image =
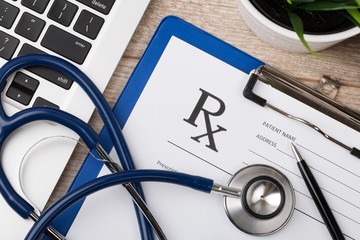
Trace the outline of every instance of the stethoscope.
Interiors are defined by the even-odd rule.
[[[33,121],[42,120],[54,121],[71,129],[80,136],[89,149],[94,150],[104,161],[113,174],[103,176],[88,182],[69,192],[55,203],[40,216],[35,213],[34,208],[15,191],[10,184],[1,166],[0,167],[0,192],[9,205],[24,219],[32,218],[35,222],[25,239],[30,240],[39,239],[44,232],[55,239],[66,239],[51,227],[51,223],[65,210],[73,204],[87,196],[108,187],[121,184],[128,190],[137,206],[136,212],[142,239],[153,239],[152,228],[160,239],[166,239],[165,235],[146,205],[144,195],[139,183],[143,181],[157,181],[178,184],[208,193],[217,192],[225,195],[224,200],[225,210],[231,222],[238,228],[247,233],[255,235],[267,235],[275,232],[282,228],[290,219],[294,210],[295,200],[293,187],[285,175],[276,169],[265,165],[249,165],[233,175],[227,186],[216,184],[213,180],[203,177],[167,171],[153,170],[136,170],[129,151],[119,125],[108,104],[100,92],[89,78],[77,68],[68,62],[57,57],[47,55],[33,54],[15,58],[4,65],[0,70],[0,86],[3,86],[10,75],[19,69],[31,66],[40,66],[53,68],[65,74],[79,84],[93,102],[104,122],[120,160],[122,167],[115,163],[100,145],[101,139],[93,129],[84,122],[72,115],[60,110],[46,107],[36,107],[23,110],[8,117],[0,103],[0,148],[2,148],[7,137],[18,128]]]

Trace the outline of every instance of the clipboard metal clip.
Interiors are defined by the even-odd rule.
[[[287,117],[302,123],[317,131],[327,139],[348,150],[353,155],[358,158],[360,158],[360,150],[354,147],[351,147],[332,137],[319,128],[319,127],[305,119],[292,115],[268,103],[267,100],[254,93],[253,91],[257,81],[260,80],[265,83],[269,84],[273,87],[289,95],[318,110],[359,131],[360,127],[360,117],[359,113],[355,112],[348,108],[342,106],[335,102],[330,98],[308,87],[267,65],[263,65],[251,73],[249,79],[243,91],[243,96],[246,98],[263,107],[267,107]]]

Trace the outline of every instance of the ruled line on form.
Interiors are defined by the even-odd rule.
[[[175,144],[175,143],[169,140],[168,139],[168,143],[187,153],[206,163],[211,166],[216,168],[231,176],[234,175],[229,172],[218,166],[210,162],[199,156],[184,148],[179,145]]]

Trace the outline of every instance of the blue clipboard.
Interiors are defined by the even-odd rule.
[[[175,36],[180,39],[232,66],[248,74],[251,70],[256,69],[264,63],[236,48],[210,34],[179,18],[174,16],[168,16],[162,20],[144,53],[134,70],[122,93],[114,106],[113,111],[121,126],[123,127],[134,107],[168,43],[171,37]],[[71,190],[84,183],[97,177],[104,163],[94,159],[91,155],[88,155],[69,189]],[[58,231],[66,235],[82,205],[83,201],[74,205],[61,215],[53,224]],[[102,129],[100,134],[103,148],[108,152],[112,149],[113,145],[106,129]]]

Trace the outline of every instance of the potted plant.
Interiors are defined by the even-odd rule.
[[[324,49],[355,35],[360,33],[360,14],[358,10],[360,7],[360,0],[238,0],[240,12],[243,18],[253,32],[264,41],[278,48],[293,52],[305,52],[309,51],[317,56],[314,52]]]

